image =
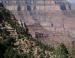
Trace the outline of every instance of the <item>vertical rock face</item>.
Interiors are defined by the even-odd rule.
[[[47,44],[51,44],[50,42],[53,41],[52,44],[56,44],[54,43],[56,42],[60,42],[58,43],[63,42],[64,42],[64,43],[69,45],[71,42],[73,38],[73,42],[74,40],[75,36],[74,38],[75,33],[74,35],[75,27],[75,22],[74,18],[75,14],[74,6],[71,6],[75,4],[71,4],[69,3],[65,0],[60,1],[62,0],[53,0],[55,1],[49,0],[4,0],[2,1],[7,9],[8,9],[14,14],[16,18],[20,20],[20,19],[27,24],[31,33],[35,35],[36,32],[44,33],[50,35],[48,36],[50,37],[41,39],[42,42],[46,42]]]

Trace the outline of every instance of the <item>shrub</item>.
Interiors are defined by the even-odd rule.
[[[66,47],[62,42],[58,47],[57,45],[56,52],[57,58],[68,58],[68,54],[69,54]]]

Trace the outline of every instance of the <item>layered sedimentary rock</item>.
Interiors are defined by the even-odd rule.
[[[57,44],[61,42],[64,42],[67,46],[74,45],[75,43],[74,44],[75,39],[74,38],[75,34],[74,30],[75,32],[75,25],[74,27],[75,21],[74,17],[75,15],[74,4],[71,5],[71,4],[64,0],[62,1],[58,0],[60,1],[53,0],[55,1],[49,0],[43,0],[45,1],[41,0],[11,0],[13,1],[4,0],[6,1],[2,0],[5,2],[3,2],[6,8],[10,10],[10,12],[11,10],[14,15],[15,13],[15,17],[19,20],[21,20],[27,24],[30,32],[33,36],[33,37],[37,37],[38,39],[39,40],[40,40],[44,43],[49,45],[53,45],[53,47],[56,43]]]

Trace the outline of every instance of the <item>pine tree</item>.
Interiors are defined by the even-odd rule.
[[[58,46],[57,46],[56,50],[56,54],[57,58],[68,58],[68,53],[67,49],[63,43],[62,43]]]

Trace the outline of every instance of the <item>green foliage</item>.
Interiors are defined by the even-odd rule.
[[[66,46],[62,43],[56,48],[56,52],[57,58],[68,58],[68,52]]]
[[[34,57],[31,53],[27,54],[19,54],[17,51],[13,50],[13,47],[9,47],[6,51],[4,55],[4,58],[34,58]]]
[[[37,40],[35,40],[35,41],[40,48],[44,50],[54,51],[55,49],[52,47],[46,45]]]
[[[75,58],[75,48],[70,48],[69,50],[69,54],[71,55],[68,55],[72,58]]]
[[[0,58],[4,58],[4,54],[7,47],[4,45],[0,44]]]
[[[4,58],[13,58],[15,53],[14,52],[13,48],[10,47],[5,51]]]
[[[3,38],[6,39],[5,37],[10,35],[10,31],[9,33],[6,29],[0,29],[0,32],[2,33],[0,33]]]
[[[17,27],[16,30],[18,34],[20,34],[24,35],[26,33],[24,28],[22,27]]]

